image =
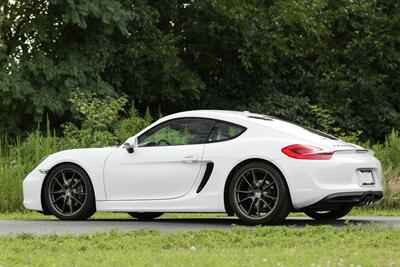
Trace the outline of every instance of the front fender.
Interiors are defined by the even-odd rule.
[[[106,195],[105,191],[103,175],[104,171],[104,164],[107,158],[116,148],[114,147],[109,147],[105,148],[99,148],[77,149],[67,150],[55,153],[49,156],[35,168],[32,172],[33,174],[38,173],[48,173],[52,169],[57,166],[64,163],[70,163],[75,164],[82,168],[89,176],[91,180],[96,198],[96,200],[106,200]],[[42,187],[46,175],[39,175],[40,179],[36,178],[37,183],[39,181]]]

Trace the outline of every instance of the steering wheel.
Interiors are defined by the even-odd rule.
[[[167,140],[163,139],[161,139],[157,142],[157,146],[169,146],[170,144]]]

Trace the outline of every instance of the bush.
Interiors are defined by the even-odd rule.
[[[121,143],[128,139],[128,138],[132,136],[132,133],[137,133],[143,129],[150,125],[153,120],[153,119],[148,110],[147,111],[144,117],[140,117],[134,105],[132,105],[131,109],[130,109],[128,118],[123,118],[125,119],[120,120],[115,124],[115,128],[114,132],[117,139],[119,143]]]
[[[66,145],[71,144],[75,147],[94,147],[111,145],[115,145],[118,143],[118,139],[114,134],[112,129],[119,118],[119,113],[124,112],[124,107],[127,101],[126,97],[113,98],[109,97],[101,98],[95,94],[84,93],[80,93],[77,91],[70,100],[74,109],[79,113],[80,117],[81,128],[79,128],[71,122],[63,124],[63,131],[64,137],[63,141]]]
[[[383,201],[381,202],[381,206],[391,208],[400,206],[400,138],[398,130],[393,130],[386,138],[385,142],[382,144],[377,144],[372,146],[372,148],[375,152],[376,156],[381,162],[383,166],[383,183],[385,188],[385,192]]]
[[[20,210],[22,209],[22,182],[24,177],[32,170],[43,156],[53,153],[62,149],[58,144],[58,138],[53,135],[48,130],[47,135],[42,135],[39,130],[29,134],[27,139],[22,142],[18,139],[12,145],[6,137],[1,139],[0,144],[0,212]]]

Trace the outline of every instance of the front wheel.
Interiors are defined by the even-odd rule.
[[[139,220],[140,220],[146,221],[151,220],[159,217],[164,214],[161,212],[129,212],[128,214],[133,217]]]
[[[95,211],[95,198],[93,188],[89,177],[83,169],[73,164],[62,164],[50,171],[44,185],[44,196],[45,204],[53,215],[63,220],[84,220],[92,216]]]
[[[335,208],[331,210],[327,211],[306,211],[305,214],[312,218],[316,220],[333,220],[338,219],[345,216],[346,215],[351,211],[352,207],[338,207],[340,208]]]
[[[252,225],[267,224],[276,224],[282,222],[287,216],[291,210],[290,194],[283,177],[275,168],[268,164],[261,162],[252,162],[241,167],[235,174],[231,181],[229,189],[229,194],[230,204],[233,210],[240,220],[246,224]]]

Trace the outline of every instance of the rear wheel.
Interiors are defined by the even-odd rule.
[[[305,214],[312,218],[316,220],[334,220],[343,217],[349,213],[351,211],[352,207],[341,207],[326,211],[306,211]]]
[[[158,217],[159,217],[165,213],[159,212],[129,212],[128,214],[133,217],[139,220],[143,220],[145,221],[154,219]]]
[[[88,175],[82,168],[72,164],[62,164],[51,170],[44,186],[44,197],[45,203],[51,213],[60,219],[65,220],[84,220],[92,216],[95,211],[95,199],[92,185]]]
[[[230,184],[229,190],[230,204],[233,210],[242,222],[250,225],[269,224],[276,224],[282,222],[289,214],[291,205],[289,192],[283,177],[274,167],[262,162],[252,162],[241,167],[235,174]]]

